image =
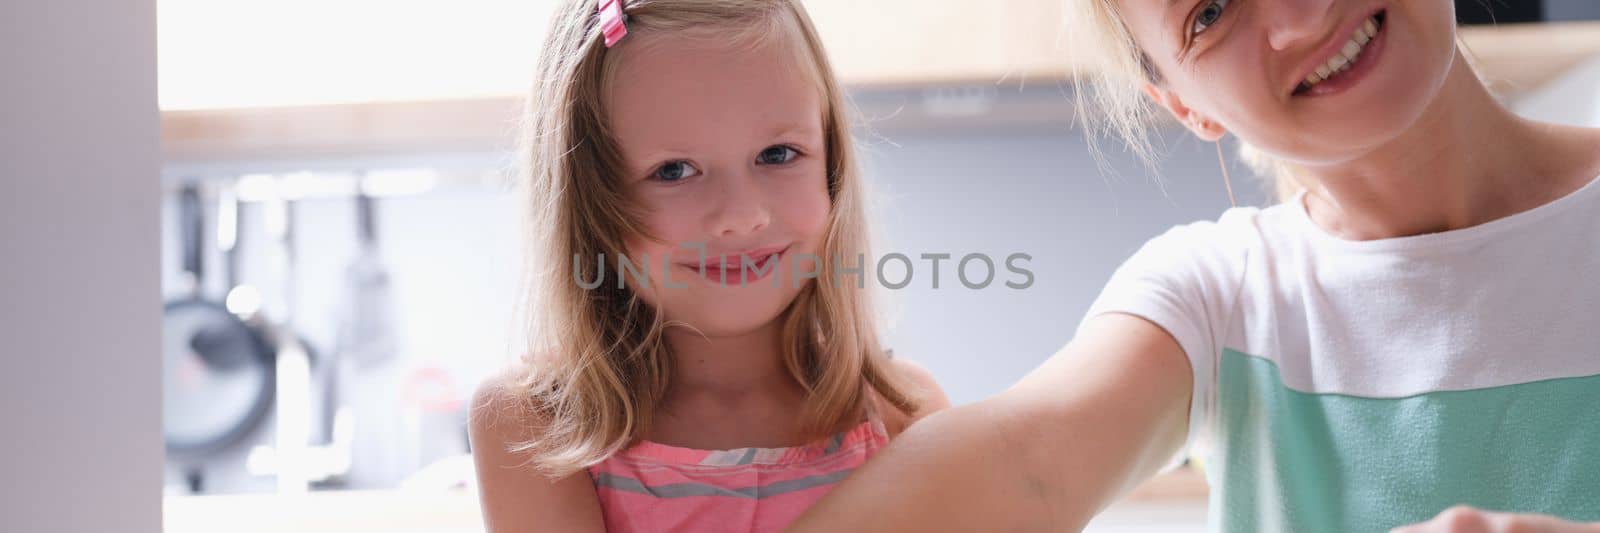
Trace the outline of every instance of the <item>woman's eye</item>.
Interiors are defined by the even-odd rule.
[[[686,161],[672,161],[664,164],[655,171],[652,176],[655,179],[667,182],[674,182],[699,175],[699,171]]]
[[[1213,24],[1217,22],[1224,12],[1229,0],[1208,0],[1205,6],[1196,14],[1192,28],[1191,34],[1198,34],[1204,31]]]
[[[758,155],[757,162],[764,165],[778,165],[788,163],[798,156],[799,152],[792,148],[785,146],[773,146],[765,149]]]

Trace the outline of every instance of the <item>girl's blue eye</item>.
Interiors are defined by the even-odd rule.
[[[652,176],[655,179],[667,182],[675,182],[699,175],[699,171],[686,161],[671,161],[664,164],[655,171]]]
[[[800,153],[792,148],[782,145],[765,148],[759,155],[757,159],[759,164],[768,165],[778,165],[787,163],[794,160]]]
[[[1217,22],[1224,12],[1229,0],[1208,0],[1207,4],[1197,13],[1192,27],[1191,34],[1198,34],[1204,31],[1213,24]]]

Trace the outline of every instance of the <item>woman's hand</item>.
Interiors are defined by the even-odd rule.
[[[1490,512],[1463,506],[1458,506],[1446,510],[1428,522],[1395,529],[1390,533],[1596,533],[1600,533],[1600,523],[1588,524],[1578,524],[1543,515]]]

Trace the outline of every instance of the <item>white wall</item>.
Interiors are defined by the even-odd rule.
[[[161,524],[159,478],[161,456],[159,364],[160,320],[158,244],[158,117],[156,107],[155,0],[50,0],[4,3],[0,10],[0,167],[6,188],[0,198],[0,232],[5,263],[0,268],[0,407],[0,473],[0,532],[156,532]]]

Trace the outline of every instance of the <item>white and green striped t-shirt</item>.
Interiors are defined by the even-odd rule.
[[[1188,452],[1204,460],[1212,489],[1212,530],[1374,532],[1425,520],[1456,503],[1497,510],[1551,514],[1573,520],[1600,521],[1600,179],[1578,191],[1541,207],[1474,227],[1435,234],[1360,242],[1335,238],[1314,225],[1298,200],[1263,209],[1230,209],[1217,221],[1179,226],[1154,239],[1120,267],[1088,315],[1119,311],[1143,317],[1166,329],[1188,354],[1194,377]]]

